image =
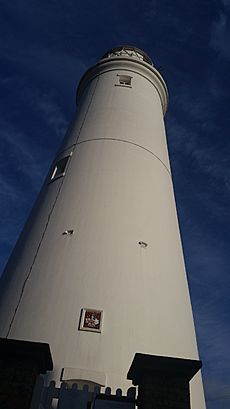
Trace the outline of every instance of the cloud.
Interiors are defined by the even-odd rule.
[[[205,375],[205,389],[207,401],[213,402],[216,404],[222,400],[230,405],[230,380],[229,369],[230,365],[229,346],[230,335],[229,318],[227,313],[224,314],[219,310],[217,301],[210,291],[209,296],[209,301],[205,300],[201,300],[198,305],[195,306],[199,312],[197,315],[196,324],[200,348],[204,353],[205,359],[201,357],[203,360],[203,371]],[[216,293],[216,289],[214,287],[214,294]],[[218,296],[221,297],[221,292]],[[222,405],[217,407],[223,407]]]
[[[196,168],[197,172],[202,172],[216,178],[221,178],[226,181],[230,179],[230,172],[227,167],[228,162],[230,158],[228,152],[226,150],[222,149],[218,151],[217,147],[213,142],[208,148],[207,144],[202,142],[201,132],[199,132],[195,129],[191,129],[190,125],[182,122],[177,116],[170,114],[168,121],[170,132],[170,148],[173,152],[182,153],[184,157],[188,156],[195,161],[194,168]],[[189,113],[192,117],[194,111]],[[202,116],[200,112],[198,116]]]
[[[24,75],[28,75],[33,76],[37,80],[42,78],[45,83],[51,87],[58,84],[60,93],[61,90],[74,89],[76,83],[86,68],[86,64],[77,58],[62,52],[55,53],[55,50],[50,51],[46,46],[42,46],[42,44],[28,44],[26,50],[23,47],[22,39],[16,39],[14,44],[11,48],[7,42],[7,47],[2,39],[1,44],[2,55],[9,63],[13,63],[18,72],[23,71]]]
[[[230,0],[221,0],[221,1],[224,6],[224,7],[229,8],[230,6]]]
[[[55,102],[51,95],[45,94],[43,94],[35,104],[34,108],[39,112],[49,128],[50,128],[54,131],[54,135],[60,137],[58,138],[63,137],[68,125],[66,118],[64,118],[63,112],[60,108]]]
[[[74,20],[70,18],[70,7],[60,1],[60,7],[57,5],[57,13],[54,13],[53,6],[48,3],[40,7],[37,2],[32,0],[28,8],[28,1],[11,2],[11,3],[4,1],[3,9],[0,18],[0,38],[1,58],[6,64],[11,65],[11,70],[19,75],[23,75],[27,81],[31,81],[50,88],[54,87],[59,89],[59,93],[67,93],[69,89],[74,92],[77,83],[80,77],[89,65],[89,61],[84,59],[79,55],[81,34],[73,39],[69,26],[73,24]],[[65,13],[69,19],[66,23],[65,28],[60,29],[60,19],[64,18]],[[75,43],[76,53],[71,49]],[[14,30],[9,28],[14,26]]]
[[[230,40],[230,31],[229,27],[228,16],[222,12],[222,13],[219,14],[218,20],[213,23],[213,26],[211,35],[210,46],[216,50],[221,57],[228,59],[230,59],[230,46],[229,48]]]
[[[214,239],[207,236],[199,224],[193,231],[188,243],[189,255],[187,259],[189,266],[189,279],[192,297],[193,310],[195,319],[197,336],[199,349],[203,363],[203,371],[205,383],[205,393],[209,409],[218,407],[225,408],[221,403],[230,404],[230,393],[226,394],[230,383],[230,377],[229,370],[230,364],[229,345],[230,335],[228,297],[230,284],[230,280],[228,268],[229,264],[227,253],[227,248],[221,250],[220,243],[215,243]]]
[[[12,162],[14,160],[14,166],[17,170],[19,172],[23,173],[26,178],[31,181],[31,189],[33,186],[37,186],[36,180],[39,176],[40,179],[42,175],[42,169],[44,165],[44,162],[38,164],[32,152],[33,148],[30,149],[28,145],[23,140],[27,139],[23,133],[14,129],[11,125],[4,123],[4,124],[0,121],[1,130],[0,132],[1,144],[3,147],[2,156],[6,151]]]
[[[226,405],[226,408],[229,408],[230,404],[230,382],[228,383],[224,383],[218,382],[214,380],[210,380],[206,382],[206,396],[208,403],[212,403],[213,401],[216,405],[220,404],[219,408],[223,408],[222,404]]]
[[[7,121],[1,117],[0,120],[0,190],[1,218],[0,222],[1,238],[0,269],[9,255],[11,249],[15,242],[38,191],[41,186],[44,175],[44,171],[49,167],[49,156],[44,149],[42,156],[36,148],[36,143],[31,143],[31,138],[25,132],[15,128],[14,124]]]
[[[203,203],[210,204],[210,208],[220,199],[217,193],[221,193],[221,197],[230,200],[230,170],[228,165],[230,160],[230,146],[229,139],[224,138],[224,125],[221,119],[220,104],[222,93],[213,93],[213,88],[210,87],[210,79],[208,76],[198,94],[194,95],[194,91],[191,86],[180,87],[177,93],[172,99],[172,107],[167,116],[167,126],[169,130],[168,138],[171,155],[173,156],[173,165],[172,167],[174,175],[184,177],[181,174],[181,164],[185,165],[185,160],[191,168],[190,171],[201,176],[208,177],[212,188],[213,199],[207,196]],[[204,190],[201,195],[206,192]],[[206,184],[208,179],[206,178]]]

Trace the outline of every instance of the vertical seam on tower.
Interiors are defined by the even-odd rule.
[[[12,317],[9,326],[8,330],[6,334],[7,339],[9,335],[13,325],[16,315],[22,299],[26,285],[29,279],[31,274],[41,246],[46,232],[48,227],[49,222],[56,204],[62,187],[64,182],[65,177],[63,177],[59,187],[52,207],[48,215],[47,219],[41,238],[39,242],[33,259],[27,275],[23,283],[19,298]],[[99,76],[97,80],[97,81],[88,105],[85,115],[83,119],[82,124],[79,130],[76,142],[73,146],[73,153],[75,149],[82,130],[93,99],[99,79]],[[67,171],[71,160],[71,157],[67,165],[66,171]]]

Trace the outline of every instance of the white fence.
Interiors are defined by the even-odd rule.
[[[110,388],[106,388],[104,393],[100,393],[100,388],[95,387],[94,391],[90,392],[87,384],[82,389],[78,389],[78,385],[73,385],[71,389],[67,388],[66,384],[62,383],[60,388],[56,386],[54,381],[51,381],[49,387],[43,387],[41,397],[39,409],[55,409],[53,408],[62,409],[135,409],[135,398],[136,388],[129,388],[126,395],[122,395],[122,390],[117,388],[116,394],[112,396]]]

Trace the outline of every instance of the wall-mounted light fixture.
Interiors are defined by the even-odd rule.
[[[138,243],[142,248],[146,248],[148,245],[149,244],[143,241],[139,241]]]
[[[72,229],[68,230],[66,230],[61,234],[64,235],[73,235],[74,234],[74,230]]]

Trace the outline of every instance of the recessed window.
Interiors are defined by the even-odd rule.
[[[119,85],[127,86],[131,86],[132,77],[127,75],[118,75],[119,81]]]
[[[61,159],[55,164],[54,169],[52,173],[51,180],[53,180],[57,178],[65,175],[65,173],[67,166],[68,160],[69,162],[70,155]]]

